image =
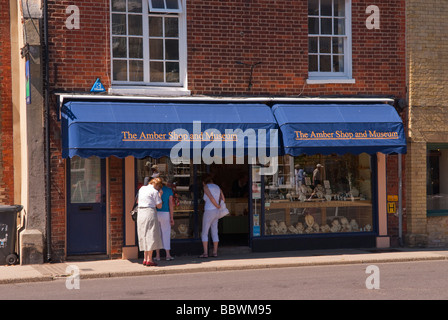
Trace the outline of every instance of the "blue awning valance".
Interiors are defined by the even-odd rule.
[[[373,154],[379,152],[387,154],[394,153],[406,153],[406,140],[402,121],[394,108],[388,104],[366,105],[337,105],[333,104],[319,105],[295,105],[279,104],[273,106],[272,110],[280,128],[283,146],[285,153],[296,156],[302,154],[340,154],[351,153],[355,154],[366,153]]]
[[[265,129],[267,134],[267,144],[269,145],[269,137],[270,129],[279,129],[270,108],[263,104],[191,104],[159,103],[87,101],[69,101],[64,104],[62,110],[63,157],[72,157],[76,155],[83,157],[98,156],[103,158],[111,156],[123,157],[132,156],[139,158],[150,156],[156,158],[164,156],[170,156],[171,149],[183,139],[188,140],[191,144],[192,149],[198,146],[202,149],[214,141],[221,141],[223,150],[228,143],[248,148],[249,139],[245,138],[237,142],[231,133],[238,129],[247,133],[249,129]]]

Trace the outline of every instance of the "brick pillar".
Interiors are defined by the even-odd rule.
[[[407,210],[407,224],[406,245],[411,246],[426,246],[427,242],[427,231],[426,182],[427,173],[426,172],[426,142],[409,142],[406,157],[406,176],[407,196],[406,200]]]

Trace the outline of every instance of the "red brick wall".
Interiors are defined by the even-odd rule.
[[[90,90],[98,76],[107,89],[110,85],[110,54],[109,19],[110,13],[109,8],[110,0],[88,0],[76,1],[48,1],[49,14],[50,84],[53,90],[60,91],[80,91],[85,92]],[[69,30],[66,26],[66,21],[70,14],[66,14],[66,8],[74,4],[78,6],[80,14],[80,29],[73,29]]]
[[[111,157],[109,163],[109,167],[110,195],[110,221],[109,219],[111,256],[117,258],[121,258],[122,254],[123,238],[124,234],[123,215],[123,203],[124,199],[123,194],[124,187],[123,174],[123,160],[115,157]]]
[[[274,2],[262,0],[231,0],[225,1],[211,0],[205,1],[187,0],[188,57],[188,87],[193,94],[234,95],[250,94],[257,95],[391,95],[399,97],[405,97],[404,0],[379,0],[374,2],[380,9],[380,30],[368,30],[365,25],[368,15],[365,11],[372,1],[362,0],[352,0],[352,32],[353,74],[356,84],[337,84],[309,85],[305,84],[308,74],[308,39],[307,0],[294,1],[278,0]],[[83,0],[76,3],[80,11],[80,29],[69,30],[64,26],[68,15],[65,11],[72,1],[49,1],[51,82],[55,90],[88,92],[98,76],[107,89],[110,85],[110,46],[109,27],[110,21],[109,0]],[[250,68],[237,64],[236,61],[250,63],[263,62],[254,69],[252,91],[247,92]]]
[[[312,96],[327,95],[391,95],[404,97],[405,79],[404,26],[404,0],[388,1],[382,0],[374,2],[380,9],[380,30],[370,30],[366,29],[366,20],[369,15],[364,12],[372,1],[352,0],[352,32],[353,74],[356,84],[305,85],[308,74],[308,40],[307,1],[264,1],[260,0],[248,1],[237,0],[221,1],[188,1],[188,66],[189,88],[195,94],[211,94],[220,95],[247,94],[250,68],[235,64],[236,60],[248,63],[263,62],[254,69],[251,94],[260,95],[308,95]]]
[[[10,205],[14,203],[14,194],[13,149],[13,128],[12,97],[11,51],[10,34],[10,12],[9,1],[4,0],[0,0],[0,90],[0,203]]]

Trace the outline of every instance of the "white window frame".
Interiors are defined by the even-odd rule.
[[[352,23],[351,10],[352,6],[351,4],[351,0],[345,0],[345,28],[344,47],[344,72],[308,72],[308,76],[307,83],[310,84],[338,83],[347,83],[351,84],[355,83],[355,79],[352,78],[352,29],[351,27]],[[320,11],[318,16],[308,16],[308,20],[310,17],[317,18],[321,18]],[[316,34],[311,34],[308,32],[308,37],[316,36]],[[332,28],[334,25],[332,23]],[[316,0],[320,2],[320,0]]]
[[[108,92],[112,94],[118,94],[171,95],[189,95],[190,93],[187,89],[187,34],[186,30],[187,26],[186,12],[185,8],[186,0],[179,0],[180,12],[175,12],[169,9],[169,13],[176,13],[179,19],[179,82],[174,83],[164,82],[150,82],[149,57],[149,31],[148,18],[151,13],[149,4],[152,0],[142,0],[143,32],[143,43],[144,79],[142,82],[130,81],[121,81],[113,80],[113,50],[112,41],[113,37],[112,32],[112,13],[124,13],[120,12],[112,12],[112,0],[110,2],[110,26],[111,34],[110,32],[111,78],[112,85]]]

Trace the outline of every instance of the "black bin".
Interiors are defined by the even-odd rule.
[[[19,205],[0,205],[0,265],[8,264],[13,266],[18,260],[18,256],[15,252],[16,246],[17,220],[17,213],[23,209],[23,206]]]

